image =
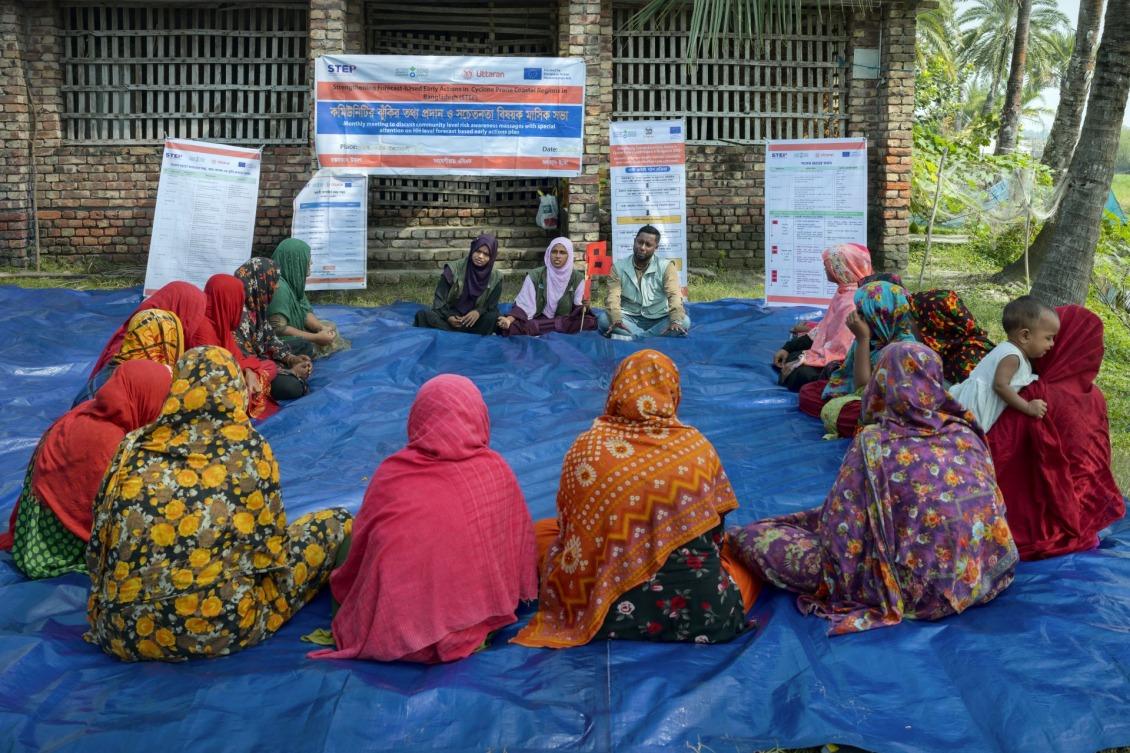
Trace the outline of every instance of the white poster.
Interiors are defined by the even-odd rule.
[[[681,285],[686,288],[687,278],[685,136],[684,120],[611,122],[610,127],[610,168],[613,260],[617,261],[633,254],[634,239],[640,227],[650,224],[661,231],[660,245],[656,253],[659,257],[673,259],[678,266]]]
[[[186,281],[202,288],[210,276],[219,273],[231,274],[250,257],[254,235],[261,159],[260,150],[187,140],[165,140],[144,288],[146,297],[171,281]]]
[[[365,174],[350,174],[323,168],[316,173],[296,197],[293,206],[292,236],[308,243],[311,249],[311,271],[306,283],[306,290],[366,288],[367,275],[367,214],[368,180]]]
[[[585,60],[574,58],[419,56],[383,55],[334,55],[316,59],[316,150],[320,166],[345,168],[383,175],[440,175],[579,176],[583,149]]]
[[[837,286],[827,281],[822,260],[822,250],[838,243],[867,243],[867,146],[865,138],[771,141],[766,145],[764,218],[765,222],[765,288],[767,305],[787,305],[802,304],[827,306]]]

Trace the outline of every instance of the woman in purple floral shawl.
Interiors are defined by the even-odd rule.
[[[846,454],[837,479],[822,508],[780,516],[729,531],[739,559],[770,584],[799,593],[798,608],[831,620],[831,635],[861,631],[910,619],[937,619],[989,601],[1011,583],[1018,556],[1006,520],[986,440],[972,418],[942,387],[943,369],[939,355],[917,342],[897,342],[885,347],[863,398],[862,428]]]

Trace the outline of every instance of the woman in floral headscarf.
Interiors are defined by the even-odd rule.
[[[93,398],[101,387],[107,383],[115,371],[124,363],[136,360],[147,360],[166,366],[169,371],[185,350],[185,337],[180,320],[173,312],[158,309],[144,309],[134,314],[127,324],[117,352],[91,377],[72,403],[73,408]]]
[[[719,642],[730,640],[743,629],[745,609],[756,593],[751,589],[745,595],[722,561],[721,545],[724,515],[739,505],[714,447],[700,432],[675,418],[681,395],[678,370],[668,357],[654,350],[642,350],[624,359],[613,377],[604,414],[575,441],[565,457],[557,499],[557,535],[542,561],[538,612],[513,641],[529,647],[563,648],[611,638],[670,641]]]
[[[808,383],[820,379],[825,369],[843,362],[853,341],[853,335],[846,325],[847,318],[855,309],[853,297],[860,279],[872,272],[869,250],[865,246],[853,243],[836,245],[824,250],[822,256],[827,280],[837,285],[837,289],[821,321],[813,327],[798,329],[792,338],[774,355],[774,364],[780,371],[780,383],[795,392]]]
[[[536,336],[552,332],[575,333],[583,329],[594,331],[596,327],[596,317],[586,313],[582,328],[584,284],[585,274],[573,267],[574,246],[568,238],[560,237],[550,242],[545,251],[543,267],[527,274],[509,314],[498,318],[497,327],[503,336],[526,335]]]
[[[943,362],[945,380],[951,384],[963,382],[977,365],[994,347],[985,330],[978,326],[974,317],[955,291],[940,289],[914,293],[909,296],[909,302],[915,318],[919,340],[938,353]]]
[[[127,436],[120,446],[95,501],[94,525],[86,557],[91,583],[86,639],[122,660],[176,660],[229,654],[257,643],[274,632],[315,595],[328,578],[338,548],[350,530],[351,518],[343,508],[308,514],[288,526],[279,488],[279,469],[268,444],[248,422],[245,388],[237,362],[219,347],[202,347],[190,350],[177,362],[170,393],[157,422]]]
[[[898,342],[884,348],[864,397],[863,428],[854,439],[823,507],[764,520],[730,532],[738,557],[758,575],[776,586],[799,593],[798,609],[831,620],[831,635],[896,624],[903,619],[938,619],[991,600],[1011,583],[1018,556],[1005,518],[1004,501],[997,485],[986,439],[971,415],[944,390],[941,358],[926,346],[912,342]]]
[[[860,409],[858,397],[866,386],[882,350],[891,343],[903,341],[915,341],[915,326],[905,289],[887,282],[870,282],[854,293],[855,310],[846,318],[846,326],[856,336],[844,362],[826,381],[821,380],[807,384],[799,391],[799,407],[801,411],[822,419],[832,436],[851,437],[857,431]]]
[[[501,293],[501,273],[493,268],[498,254],[498,244],[494,236],[483,234],[472,241],[468,257],[445,266],[437,284],[432,308],[416,312],[414,326],[482,335],[492,335],[499,318],[498,305]]]
[[[268,309],[270,324],[281,339],[295,348],[301,347],[304,342],[314,347],[312,358],[320,358],[350,347],[350,343],[341,336],[331,321],[321,319],[315,315],[305,289],[311,265],[311,254],[309,245],[300,239],[288,238],[278,244],[271,258],[279,268],[280,279]]]

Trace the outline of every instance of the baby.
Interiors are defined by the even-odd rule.
[[[1047,404],[1042,400],[1026,400],[1018,394],[1018,390],[1036,380],[1030,361],[1042,357],[1052,348],[1060,326],[1060,321],[1055,311],[1030,296],[1023,296],[1005,305],[1001,321],[1007,335],[1007,341],[1000,343],[981,360],[965,381],[952,387],[950,393],[973,414],[984,431],[988,432],[1007,406],[1038,420],[1047,413]]]

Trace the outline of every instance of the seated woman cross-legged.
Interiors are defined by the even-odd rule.
[[[494,236],[483,234],[472,241],[468,257],[444,266],[436,288],[432,307],[419,310],[415,315],[414,326],[481,335],[491,335],[498,324],[502,275],[494,266],[498,253],[498,244]]]
[[[573,268],[573,244],[568,238],[560,237],[550,242],[544,254],[544,266],[528,274],[509,314],[498,318],[497,327],[503,336],[526,335],[536,336],[551,332],[574,333],[582,329],[596,331],[596,318],[591,314],[585,314],[582,327],[584,284],[584,273]]]
[[[642,350],[623,360],[613,377],[604,414],[573,443],[564,460],[558,494],[556,520],[538,522],[539,536],[553,540],[542,560],[538,611],[513,642],[530,647],[563,648],[582,645],[596,639],[625,639],[711,643],[728,641],[743,631],[745,614],[756,595],[756,587],[746,573],[734,571],[722,554],[723,517],[739,505],[714,447],[700,432],[675,418],[680,399],[679,373],[671,359],[655,350]]]
[[[289,238],[279,243],[272,255],[272,259],[278,267],[280,277],[268,308],[269,320],[274,332],[297,353],[318,359],[349,348],[351,343],[342,337],[333,323],[316,316],[306,293],[306,283],[311,267],[311,250],[306,242],[296,238]]]
[[[910,619],[935,620],[990,601],[1012,582],[1018,555],[1006,521],[1003,496],[997,486],[986,438],[971,415],[944,390],[942,359],[928,347],[914,342],[897,342],[884,348],[863,398],[863,426],[846,453],[837,478],[822,507],[768,519],[728,532],[740,560],[758,576],[781,588],[799,593],[798,609],[831,620],[830,634],[857,632]]]
[[[489,416],[480,392],[468,378],[445,373],[422,385],[408,417],[408,445],[381,463],[368,486],[345,563],[330,577],[334,597],[341,603],[331,626],[337,649],[312,653],[311,658],[364,659],[433,663],[460,660],[485,645],[491,632],[514,622],[518,601],[537,598],[536,553],[532,522],[517,480],[505,460],[489,447]]]

